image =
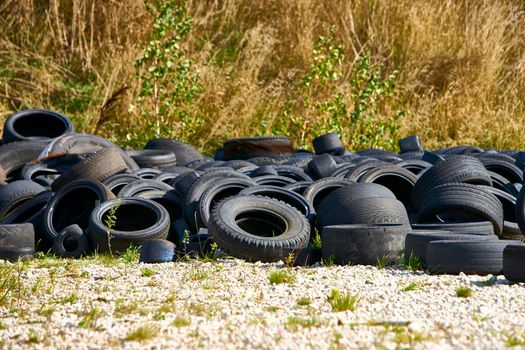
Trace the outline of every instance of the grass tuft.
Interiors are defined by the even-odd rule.
[[[275,270],[270,273],[268,278],[270,284],[293,284],[295,281],[295,276],[284,270]]]
[[[302,297],[297,300],[297,305],[302,306],[307,306],[311,304],[311,299],[307,297]]]
[[[354,311],[356,308],[359,300],[358,296],[352,295],[348,293],[340,293],[340,291],[336,289],[332,289],[331,293],[327,299],[332,308],[332,310],[336,312],[349,311]]]
[[[140,342],[148,340],[153,338],[157,335],[159,331],[158,327],[157,327],[153,325],[145,325],[137,328],[131,331],[127,334],[126,339],[128,341],[138,341]]]
[[[455,292],[457,297],[466,298],[471,297],[473,293],[472,289],[468,286],[464,286],[464,285],[456,288]]]

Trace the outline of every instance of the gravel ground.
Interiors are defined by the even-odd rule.
[[[252,264],[237,260],[199,261],[149,265],[119,262],[111,264],[88,260],[35,260],[22,265],[0,262],[0,349],[32,348],[87,349],[117,348],[134,349],[150,348],[275,349],[370,349],[420,348],[443,349],[493,349],[525,344],[525,284],[508,284],[502,276],[432,276],[399,268],[379,268],[366,266],[287,268],[280,264]],[[328,298],[334,288],[344,297],[348,293],[349,308],[353,297],[358,297],[354,310],[340,311],[334,310]],[[283,272],[289,283],[270,283],[269,277],[275,275],[274,270]],[[456,288],[467,285],[472,291],[471,297],[457,297]]]

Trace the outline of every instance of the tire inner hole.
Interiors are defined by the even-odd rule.
[[[264,237],[276,237],[281,235],[287,231],[287,225],[283,218],[276,214],[265,211],[251,210],[242,213],[236,216],[235,221],[238,226],[247,233],[257,236]]]

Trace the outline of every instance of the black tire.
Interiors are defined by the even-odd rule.
[[[308,186],[304,192],[304,197],[314,208],[317,212],[319,205],[324,198],[336,189],[353,184],[355,183],[351,180],[339,178],[333,178],[329,177],[315,181],[309,186]]]
[[[492,186],[492,181],[489,174],[482,164],[477,158],[466,156],[454,156],[438,163],[427,170],[420,176],[414,186],[411,203],[416,210],[420,208],[424,199],[429,191],[435,187],[447,183],[452,183],[457,182]]]
[[[35,251],[35,236],[32,224],[27,223],[23,224],[0,224],[0,260],[4,260],[15,261],[19,259],[32,258]]]
[[[0,145],[0,166],[4,172],[4,177],[8,182],[16,180],[20,178],[20,172],[24,165],[38,159],[39,155],[42,151],[49,143],[48,141],[22,141]]]
[[[304,193],[309,186],[314,182],[311,181],[299,181],[285,186],[282,188],[290,190],[304,196]]]
[[[198,160],[203,158],[202,154],[198,151],[192,146],[183,142],[172,139],[164,138],[160,138],[148,141],[144,148],[154,150],[166,150],[172,152],[176,155],[177,164],[184,165],[192,161]]]
[[[17,224],[28,223],[33,224],[36,245],[38,250],[46,251],[50,249],[51,245],[46,236],[43,223],[43,215],[45,208],[52,197],[53,193],[49,191],[41,192],[31,199],[25,202],[0,221],[0,224]]]
[[[504,248],[503,255],[503,272],[506,279],[512,282],[525,282],[525,244],[509,244]]]
[[[194,258],[200,257],[203,258],[207,256],[212,251],[212,247],[213,239],[208,235],[208,230],[204,228],[200,228],[196,234],[189,235],[187,242],[180,242],[179,245],[180,249],[178,250],[178,254],[180,258],[187,256]]]
[[[292,141],[286,136],[260,136],[262,137],[242,138],[230,140],[224,143],[224,160],[245,160],[258,157],[270,157],[291,156],[293,153]]]
[[[67,227],[62,230],[55,239],[53,243],[53,252],[59,256],[63,258],[79,258],[87,252],[89,251],[89,243],[86,235],[82,229],[78,225],[74,224]]]
[[[486,190],[496,196],[502,205],[503,209],[504,217],[503,230],[500,236],[503,239],[521,239],[525,238],[521,232],[517,223],[516,212],[516,197],[509,194],[508,193],[492,187],[484,186]]]
[[[152,200],[164,207],[168,211],[170,218],[170,222],[179,219],[183,217],[183,206],[182,201],[177,192],[174,189],[167,191],[158,190],[144,191],[136,194],[132,197],[148,199]]]
[[[199,178],[202,173],[191,170],[183,174],[182,174],[168,183],[170,185],[175,188],[180,197],[184,199],[187,193],[195,181]]]
[[[128,155],[135,161],[140,168],[147,168],[160,169],[160,170],[177,165],[177,160],[176,156],[173,152],[165,150],[151,150],[147,149],[145,150],[135,150],[127,151]]]
[[[70,169],[66,171],[52,183],[52,189],[55,191],[76,180],[86,180],[99,181],[101,182],[116,174],[128,171],[129,169],[124,160],[117,149],[113,148],[107,148],[93,154],[84,160],[71,167]]]
[[[198,202],[198,211],[196,219],[197,221],[197,227],[208,227],[211,212],[217,203],[226,198],[237,195],[243,190],[252,186],[257,186],[256,182],[250,179],[238,178],[223,178],[215,181],[208,185],[208,186],[202,194]]]
[[[381,149],[375,148],[364,148],[366,149],[362,149],[356,152],[357,155],[362,156],[367,156],[386,155],[396,155],[396,153],[389,151]]]
[[[248,159],[249,162],[257,166],[272,165],[278,165],[283,163],[283,158],[260,157],[259,157],[254,157],[256,158],[252,158]]]
[[[163,182],[155,180],[145,179],[140,179],[129,183],[122,188],[119,192],[118,197],[121,198],[135,197],[139,195],[139,194],[143,192],[154,191],[158,191],[167,192],[173,190],[173,187]]]
[[[321,203],[317,212],[317,224],[319,228],[335,225],[356,224],[378,225],[379,224],[402,225],[410,225],[407,211],[401,202],[394,198],[386,197],[375,197],[368,191],[364,191],[360,193],[350,186],[336,190],[328,195]]]
[[[203,157],[205,158],[199,158],[180,165],[190,169],[195,169],[195,170],[202,167],[206,164],[211,163],[214,165],[217,163],[213,160],[214,159],[207,157]]]
[[[400,150],[400,153],[415,152],[423,152],[424,150],[420,143],[419,139],[417,135],[410,135],[410,136],[400,139],[398,142]]]
[[[202,195],[206,190],[210,184],[221,178],[241,178],[250,181],[252,179],[245,175],[235,171],[232,169],[224,168],[226,169],[213,169],[203,174],[194,181],[184,198],[183,213],[185,219],[192,231],[196,231],[198,227],[197,217],[199,206],[199,202]]]
[[[131,173],[131,174],[136,176],[142,179],[152,180],[153,179],[163,173],[162,172],[162,171],[157,169],[149,168],[143,168],[135,171]]]
[[[44,187],[34,182],[26,180],[19,180],[0,187],[0,220],[4,218],[18,207],[38,194],[47,190]]]
[[[488,171],[494,172],[502,176],[508,180],[513,183],[523,183],[523,171],[519,167],[514,164],[507,161],[495,158],[485,157],[479,157],[480,160]]]
[[[525,234],[525,187],[524,185],[521,189],[516,201],[516,216],[517,222],[521,231],[521,232]]]
[[[295,182],[295,180],[285,176],[279,176],[267,175],[265,176],[261,176],[254,178],[258,185],[268,185],[280,187],[284,187]]]
[[[251,166],[252,166],[256,165],[248,161],[242,160],[229,160],[231,161],[227,161],[221,164],[220,167],[227,168],[231,168],[235,170],[237,170],[241,168]]]
[[[21,169],[20,174],[21,179],[34,181],[35,178],[42,175],[55,175],[60,174],[66,171],[71,167],[85,159],[85,155],[64,155],[51,158],[44,159],[28,163]]]
[[[418,159],[409,159],[395,164],[397,165],[397,166],[408,170],[413,173],[413,174],[418,175],[422,174],[425,170],[433,166],[432,165],[432,164],[422,160]]]
[[[345,175],[345,178],[355,182],[359,181],[362,176],[371,170],[382,166],[386,166],[388,167],[392,165],[387,162],[376,160],[371,161],[367,161],[361,162],[357,164],[353,167],[348,170]]]
[[[303,248],[293,253],[293,259],[292,266],[297,267],[312,266],[321,263],[322,259],[322,249],[318,248],[306,247],[308,248]]]
[[[139,198],[122,198],[107,201],[98,205],[93,211],[89,220],[88,236],[94,248],[103,252],[110,252],[110,247],[108,244],[108,233],[110,237],[111,251],[115,253],[122,253],[132,245],[140,245],[145,241],[151,239],[166,239],[168,234],[170,224],[168,212],[159,204],[151,200]],[[114,225],[110,230],[105,224],[107,216],[111,209],[116,207],[115,215],[116,219]]]
[[[69,183],[56,192],[47,205],[43,214],[43,223],[46,236],[50,242],[54,241],[60,231],[73,224],[78,224],[83,230],[87,229],[90,215],[96,206],[114,197],[113,193],[101,183],[97,181],[83,180],[78,180]]]
[[[260,176],[272,175],[273,176],[278,176],[278,174],[274,167],[269,165],[264,165],[256,168],[249,173],[249,177],[254,178]]]
[[[81,155],[84,154],[93,154],[101,151],[105,149],[110,148],[117,150],[130,171],[134,171],[140,168],[138,166],[135,162],[124,150],[111,142],[95,135],[87,134],[81,134],[73,133],[61,136],[51,141],[42,151],[39,156],[39,158],[50,158],[58,155],[73,154]]]
[[[195,170],[200,171],[205,171],[212,168],[222,167],[223,165],[227,163],[228,162],[222,161],[214,161],[210,162],[204,162],[199,165],[196,168],[195,166]]]
[[[296,181],[313,181],[311,177],[304,172],[304,170],[298,167],[286,165],[277,165],[279,166],[275,166],[275,171],[276,170],[279,176],[289,177],[290,178]]]
[[[412,227],[415,230],[431,231],[435,230],[439,230],[448,231],[452,233],[460,234],[465,233],[465,234],[482,235],[494,235],[494,228],[493,224],[489,221],[470,222],[462,221],[457,222],[447,222],[431,223],[413,224]]]
[[[517,198],[519,195],[519,190],[517,190],[513,183],[512,184],[509,180],[502,176],[498,174],[491,171],[489,171],[493,184],[493,187],[500,190],[505,192]]]
[[[304,215],[310,223],[313,223],[315,216],[315,210],[307,200],[302,196],[290,190],[279,187],[273,186],[254,186],[243,189],[238,195],[250,195],[261,196],[271,198],[288,204],[296,209]]]
[[[169,241],[162,239],[153,239],[145,241],[141,246],[139,262],[148,263],[161,263],[170,262],[174,261],[176,255],[175,250],[175,244]]]
[[[356,164],[354,163],[342,163],[337,166],[330,175],[330,177],[345,178],[347,172],[352,168],[356,166]]]
[[[103,184],[114,193],[115,196],[118,196],[120,190],[130,183],[141,179],[137,176],[132,174],[124,173],[119,173],[121,174],[116,174],[110,177],[103,181]]]
[[[483,241],[490,240],[498,240],[497,236],[493,235],[483,235],[463,234],[440,230],[422,231],[424,230],[414,230],[406,236],[406,239],[404,249],[404,260],[408,265],[411,256],[417,257],[422,264],[422,267],[426,267],[426,250],[429,243],[433,241],[446,240],[458,240],[462,241],[469,240]]]
[[[336,169],[337,165],[335,161],[331,155],[327,153],[315,156],[308,164],[308,168],[315,176],[318,179],[329,177],[332,172]]]
[[[240,196],[227,199],[217,204],[213,210],[209,224],[209,233],[221,249],[236,257],[251,261],[257,261],[270,262],[283,260],[291,253],[307,246],[310,236],[310,226],[304,216],[294,208],[284,203],[268,198],[253,196]],[[277,231],[277,235],[273,236]]]
[[[317,155],[321,154],[326,153],[339,156],[344,154],[345,150],[340,141],[339,136],[335,133],[328,133],[314,138],[312,142],[315,151]]]
[[[421,158],[422,161],[435,165],[444,161],[446,159],[441,155],[443,154],[439,154],[436,152],[432,152],[424,151],[424,152]]]
[[[323,227],[322,234],[323,246],[322,250],[323,260],[329,260],[333,259],[334,263],[341,265],[353,264],[374,265],[380,260],[386,259],[388,263],[392,264],[400,262],[400,253],[403,249],[406,235],[411,231],[410,225],[337,225]]]
[[[375,183],[383,186],[392,191],[397,199],[402,202],[408,211],[410,208],[410,199],[414,185],[418,177],[408,170],[394,165],[389,166],[381,166],[370,170],[360,177],[359,182],[364,183]]]
[[[506,240],[498,240],[478,241],[471,240],[467,241],[434,241],[429,243],[427,247],[426,260],[428,269],[431,274],[458,274],[462,272],[466,274],[470,274],[485,275],[489,274],[498,275],[503,272],[503,250],[507,245],[516,243],[516,241]]]
[[[432,222],[436,222],[439,214],[451,214],[452,217],[458,219],[465,219],[473,221],[489,221],[493,224],[495,234],[499,236],[503,229],[503,223],[504,219],[503,207],[499,199],[482,186],[460,183],[447,183],[433,188],[424,198],[424,202],[417,216],[417,223]]]
[[[5,122],[3,130],[3,141],[6,143],[19,141],[42,140],[48,140],[70,133],[74,133],[74,127],[69,118],[55,112],[47,110],[30,109],[18,112],[10,116]]]
[[[168,172],[164,172],[160,174],[159,174],[152,179],[158,181],[168,184],[174,179],[179,176],[179,174]]]
[[[284,165],[292,166],[300,168],[304,170],[308,168],[308,164],[313,157],[302,157],[292,156],[286,161],[281,163]]]
[[[179,249],[181,240],[186,236],[188,236],[192,234],[189,227],[184,219],[179,219],[174,221],[173,221],[170,226],[169,234],[167,239],[172,242],[176,244],[178,251]]]

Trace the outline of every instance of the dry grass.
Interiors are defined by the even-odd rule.
[[[312,124],[319,116],[304,107],[300,79],[309,71],[315,39],[334,28],[334,43],[344,45],[345,55],[339,67],[343,77],[339,82],[313,91],[317,99],[325,99],[343,90],[356,56],[369,49],[374,62],[384,63],[388,71],[400,69],[408,109],[412,112],[402,120],[402,134],[418,133],[428,148],[468,143],[484,147],[525,148],[525,4],[519,0],[443,1],[315,0],[265,1],[231,0],[208,2],[190,0],[188,10],[194,21],[193,29],[184,45],[198,70],[205,93],[198,96],[191,110],[201,121],[188,141],[209,152],[228,137],[285,132],[293,134],[299,145],[312,140]],[[7,0],[0,3],[0,110],[2,118],[21,108],[44,107],[64,112],[73,118],[79,130],[101,134],[123,144],[140,146],[134,139],[146,125],[145,119],[127,109],[134,102],[140,83],[134,73],[134,64],[149,33],[151,20],[142,1],[51,0],[47,1]],[[180,137],[176,129],[170,137]]]

